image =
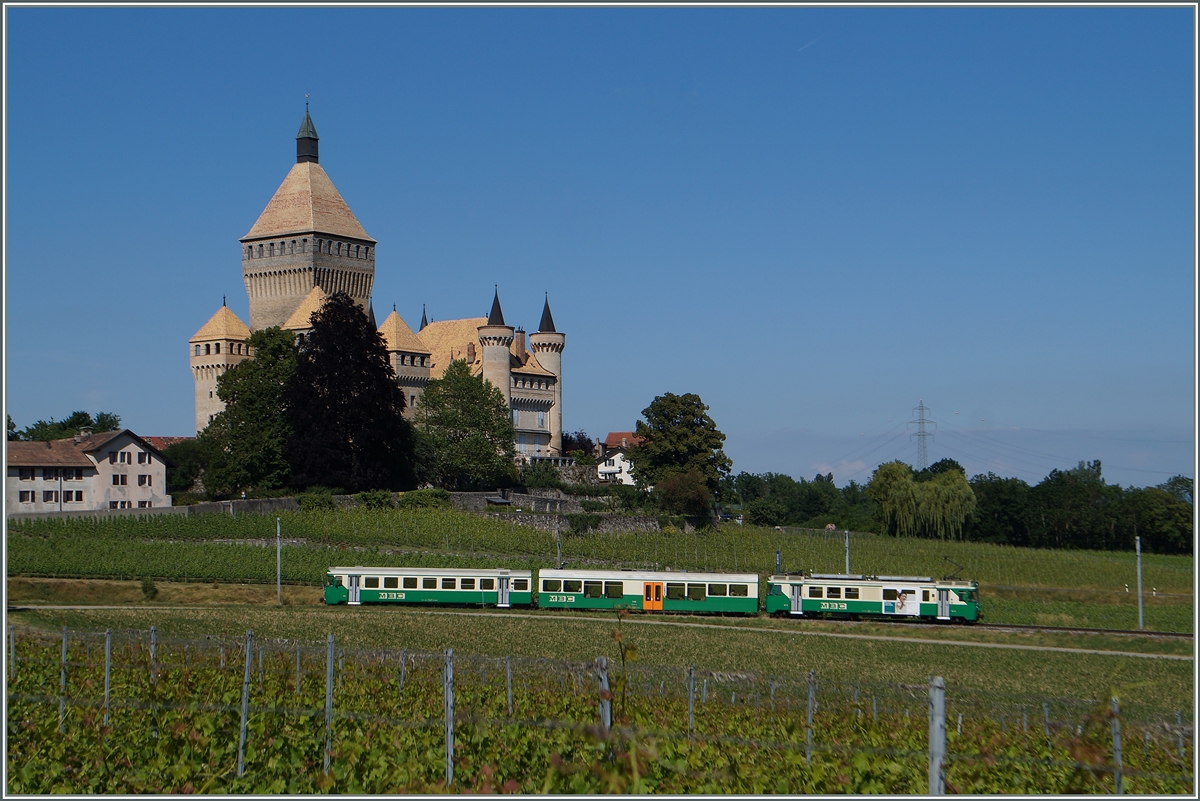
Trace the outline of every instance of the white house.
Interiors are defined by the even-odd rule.
[[[635,481],[632,475],[632,465],[626,458],[626,453],[629,448],[643,441],[641,437],[637,437],[633,432],[610,432],[602,444],[601,453],[598,460],[598,474],[601,482],[616,482],[629,485],[634,485]]]
[[[92,434],[86,431],[70,439],[31,442],[7,441],[6,486],[6,509],[9,514],[112,509],[131,509],[170,506],[172,501],[166,489],[166,461],[160,450],[126,428],[125,430]]]

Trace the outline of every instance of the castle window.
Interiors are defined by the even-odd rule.
[[[538,427],[544,430],[545,426],[545,411],[538,411]]]
[[[519,412],[515,408],[512,412],[512,420],[514,426],[518,425],[519,419]],[[522,434],[521,440],[523,443],[524,438]]]
[[[197,356],[201,355],[201,347],[199,344],[195,345],[195,355]]]
[[[307,239],[302,239],[301,242],[301,253],[306,252],[307,246]]]
[[[415,394],[410,394],[409,404],[410,408],[415,408],[417,403],[417,399]]]
[[[205,344],[204,349],[205,347],[205,355],[210,355],[210,350],[211,346],[209,344]]]
[[[213,396],[213,392],[211,390],[209,393],[210,398],[214,397]]]
[[[259,243],[258,248],[258,256],[261,258],[263,255],[263,245]]]
[[[216,354],[220,354],[221,350],[221,344],[219,343],[215,343],[214,348],[214,353]]]
[[[364,251],[363,258],[369,258],[370,256],[370,248],[371,247],[368,246],[364,247]]]
[[[358,258],[360,257],[360,250],[361,250],[360,246],[355,245],[355,257]]]
[[[275,255],[275,247],[274,243],[270,243],[268,246],[268,254],[272,256]]]

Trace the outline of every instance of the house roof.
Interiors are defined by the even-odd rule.
[[[323,304],[327,296],[320,286],[314,286],[289,317],[281,326],[282,329],[296,331],[306,331],[312,327],[311,320],[312,314],[319,310]]]
[[[293,166],[251,229],[241,240],[246,240],[305,233],[319,233],[346,237],[376,243],[367,234],[322,167],[316,161],[304,161]]]
[[[430,352],[421,340],[407,325],[394,309],[379,328],[379,332],[383,335],[388,350],[422,354],[429,354]]]
[[[249,338],[251,333],[248,327],[228,307],[223,305],[193,336],[188,343],[193,343],[201,341],[224,340],[245,340]]]
[[[609,432],[604,442],[605,448],[611,450],[620,450],[640,444],[644,441],[644,438],[636,436],[634,432],[626,431],[620,432]]]
[[[173,445],[186,441],[194,440],[196,437],[176,436],[147,436],[142,438],[158,450],[162,451]]]
[[[158,448],[145,438],[140,437],[128,429],[104,432],[86,437],[34,442],[13,441],[7,442],[7,466],[91,467],[93,462],[86,456],[100,450],[113,440],[123,435],[127,435],[146,448],[152,451],[167,464],[173,465]]]
[[[475,359],[470,365],[472,374],[480,374],[482,367],[482,348],[478,343],[478,328],[487,324],[486,318],[481,317],[453,320],[441,320],[428,323],[419,333],[418,337],[432,357],[431,362],[430,379],[441,378],[452,359],[466,359],[466,345],[475,344]]]

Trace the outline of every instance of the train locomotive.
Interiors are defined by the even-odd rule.
[[[950,578],[849,574],[802,573],[771,575],[765,580],[765,602],[760,604],[760,576],[756,574],[671,571],[555,569],[537,571],[477,568],[425,568],[346,566],[329,568],[324,581],[324,602],[329,605],[403,604],[603,610],[620,609],[667,613],[756,615],[763,611],[773,616],[807,618],[827,617],[971,623],[983,617],[977,582]]]

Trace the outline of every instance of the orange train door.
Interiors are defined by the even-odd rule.
[[[663,584],[658,582],[644,582],[643,609],[652,611],[656,610],[660,611],[664,608],[662,602],[663,596]]]

